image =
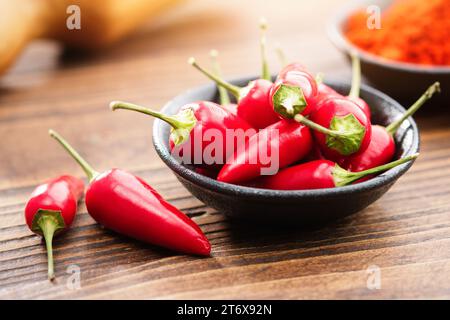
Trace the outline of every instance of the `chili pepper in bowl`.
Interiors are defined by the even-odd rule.
[[[375,125],[372,126],[372,136],[368,148],[361,153],[346,159],[343,164],[344,168],[354,172],[357,172],[369,169],[386,163],[394,157],[395,151],[395,142],[393,138],[394,135],[404,121],[411,116],[427,101],[436,93],[440,91],[440,86],[439,82],[436,82],[426,90],[426,91],[400,118],[386,127]]]
[[[283,190],[298,190],[319,189],[339,187],[348,185],[367,176],[386,171],[397,166],[413,160],[417,158],[419,154],[415,154],[390,163],[363,171],[359,172],[352,172],[344,169],[334,162],[327,160],[317,160],[301,164],[284,169],[275,175],[266,177],[259,182],[258,186],[266,189]]]
[[[358,105],[354,102],[346,98],[330,97],[321,102],[320,107],[310,114],[310,120],[301,114],[297,114],[294,119],[299,122],[313,129],[314,137],[324,156],[328,159],[338,162],[344,157],[362,152],[368,147],[371,137],[371,125],[370,120]]]
[[[269,94],[273,84],[269,81],[264,79],[257,79],[250,82],[246,87],[239,87],[225,81],[198,65],[194,58],[190,58],[188,62],[197,69],[219,85],[220,86],[227,89],[237,100],[237,115],[241,118],[245,120],[256,129],[262,129],[280,120],[279,118],[272,108],[269,102]]]
[[[312,137],[309,129],[305,126],[290,120],[282,120],[262,130],[250,137],[244,148],[237,149],[233,156],[229,158],[219,173],[217,180],[229,183],[240,183],[248,181],[261,176],[263,172],[263,168],[276,170],[272,174],[276,173],[278,170],[298,161],[305,157],[312,150]],[[262,154],[262,150],[267,153],[267,164]],[[274,164],[277,168],[273,168]],[[276,161],[274,157],[277,157]]]
[[[318,93],[316,81],[312,75],[300,64],[295,63],[287,66],[280,72],[272,88],[271,88],[269,100],[274,111],[284,118],[291,119],[297,114],[309,115],[315,108],[315,99]]]
[[[269,96],[270,90],[273,86],[265,57],[265,40],[264,31],[266,27],[264,23],[261,26],[263,36],[262,36],[261,40],[262,70],[261,78],[249,82],[247,86],[243,87],[236,86],[227,82],[220,77],[202,67],[196,62],[195,58],[191,57],[187,62],[206,76],[212,80],[218,85],[226,89],[230,94],[236,98],[237,104],[237,115],[246,121],[256,129],[262,129],[280,120],[279,117],[272,108],[269,101]]]
[[[188,142],[188,148],[187,152],[190,153],[192,163],[210,166],[215,166],[223,164],[234,149],[229,146],[237,147],[241,141],[235,136],[227,135],[227,130],[235,131],[240,129],[244,133],[255,133],[255,130],[244,120],[213,102],[204,101],[188,104],[181,108],[180,112],[173,116],[169,116],[153,110],[126,102],[114,101],[109,104],[112,110],[122,109],[134,111],[149,115],[155,117],[168,123],[171,126],[170,145],[172,151],[174,147]],[[216,142],[204,136],[209,130],[214,131],[221,134],[221,156],[220,163],[214,163],[213,159],[207,159],[203,157],[205,155],[204,151],[210,144]],[[195,139],[201,139],[200,150],[196,150],[197,146]],[[200,154],[201,158],[201,163],[197,163],[196,154]],[[182,151],[187,150],[184,147]],[[244,139],[248,139],[247,135]]]
[[[48,279],[54,280],[54,267],[52,241],[55,235],[70,228],[76,214],[77,208],[77,204],[83,193],[84,189],[83,181],[75,177],[67,175],[63,175],[36,187],[26,205],[25,210],[25,216],[26,222],[30,230],[44,237],[46,245],[48,262]]]
[[[177,251],[192,254],[210,256],[210,244],[201,230],[192,220],[166,201],[149,185],[141,178],[119,169],[113,169],[100,173],[95,171],[62,137],[53,130],[49,130],[50,136],[57,140],[60,144],[74,159],[79,164],[86,174],[90,183],[87,190],[85,200],[87,209],[92,218],[105,227],[124,235],[152,244],[168,248]]]
[[[312,103],[317,107],[315,108],[319,107],[320,103],[324,100],[330,97],[341,97],[343,96],[334,90],[334,89],[327,85],[323,83],[323,74],[319,73],[320,74],[317,74],[315,78],[317,85],[317,94],[314,98]]]

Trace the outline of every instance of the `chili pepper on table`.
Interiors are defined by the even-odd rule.
[[[52,242],[54,235],[70,228],[76,214],[77,208],[77,203],[83,194],[84,188],[83,181],[75,177],[67,175],[63,175],[36,187],[26,205],[25,210],[25,216],[26,222],[30,230],[44,237],[46,245],[48,261],[48,277],[50,280],[54,279],[54,268]]]
[[[166,201],[149,185],[142,179],[123,170],[113,169],[101,173],[97,172],[58,134],[50,129],[49,135],[57,140],[61,145],[74,159],[79,164],[86,174],[90,183],[87,190],[85,199],[87,210],[93,219],[105,227],[124,235],[152,244],[157,245],[181,252],[206,256],[210,255],[210,244],[201,230],[192,220]]]
[[[326,158],[337,162],[341,161],[343,157],[362,152],[368,147],[371,137],[371,125],[370,120],[356,103],[346,98],[330,97],[321,102],[320,106],[311,114],[309,119],[298,113],[294,119],[299,122],[313,129],[315,139],[323,154]]]
[[[308,154],[312,148],[312,137],[309,129],[305,126],[290,120],[280,120],[280,121],[264,129],[262,129],[256,134],[250,137],[244,148],[237,149],[233,156],[227,159],[227,163],[222,168],[217,178],[218,181],[230,183],[242,183],[261,176],[263,168],[271,168],[272,165],[276,165],[276,171],[300,160]],[[262,152],[267,152],[267,157],[272,163],[266,163]],[[273,157],[277,157],[276,161]]]
[[[350,184],[364,177],[385,171],[414,159],[418,157],[418,154],[412,155],[384,165],[359,172],[352,172],[344,169],[334,162],[327,160],[317,160],[301,164],[284,169],[275,175],[265,177],[259,182],[258,186],[266,189],[283,190],[297,190],[318,189],[340,187]]]
[[[433,94],[440,91],[440,84],[436,82],[426,90],[426,91],[400,118],[386,127],[375,125],[372,126],[372,134],[371,141],[367,149],[357,155],[349,157],[343,162],[343,167],[351,171],[356,172],[366,170],[386,163],[394,157],[395,151],[395,144],[393,136],[405,120],[411,116],[428,100],[433,96]]]
[[[312,75],[300,64],[295,63],[287,66],[280,72],[272,88],[271,88],[269,100],[274,111],[284,118],[292,118],[297,114],[309,115],[315,108],[315,99],[318,93],[316,81]]]
[[[205,153],[203,151],[211,144],[216,142],[204,136],[210,132],[215,131],[221,135],[220,143],[221,159],[218,160],[223,164],[234,149],[229,146],[233,146],[237,147],[240,141],[237,136],[227,135],[227,130],[235,131],[240,130],[245,133],[254,132],[256,131],[244,120],[213,102],[202,101],[185,105],[175,116],[169,116],[153,110],[126,102],[114,101],[109,104],[112,110],[122,109],[134,111],[149,115],[165,121],[171,126],[170,145],[172,151],[174,147],[188,142],[188,150],[185,146],[181,151],[187,151],[190,155],[192,163],[203,165],[212,165],[216,166],[219,163],[214,163],[213,159],[207,159],[203,157]],[[200,150],[196,150],[197,144],[195,139],[201,139]],[[201,156],[201,163],[197,163],[196,153]],[[244,138],[248,139],[248,135]]]
[[[225,81],[221,78],[203,68],[196,62],[195,58],[191,57],[187,62],[206,76],[212,80],[218,85],[224,88],[236,98],[237,102],[237,115],[246,121],[256,129],[262,129],[280,120],[279,117],[274,111],[269,101],[269,93],[273,85],[270,79],[270,73],[268,76],[267,63],[265,57],[265,42],[264,37],[261,41],[262,61],[262,74],[261,78],[249,82],[248,86],[242,87],[236,86]]]

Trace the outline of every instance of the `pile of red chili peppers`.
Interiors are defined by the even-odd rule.
[[[197,150],[201,156],[214,143],[207,136],[209,130],[220,133],[217,161],[213,162],[204,157],[196,165],[196,172],[225,183],[279,190],[301,190],[339,187],[369,179],[375,175],[416,158],[417,154],[393,161],[396,152],[394,135],[404,121],[411,116],[436,92],[440,90],[439,83],[433,84],[402,117],[386,127],[372,124],[370,106],[359,96],[361,76],[358,57],[353,56],[353,78],[351,92],[347,95],[337,92],[314,77],[302,64],[292,63],[285,66],[272,82],[265,57],[265,24],[261,24],[262,73],[260,78],[250,82],[245,87],[239,87],[222,80],[216,59],[217,51],[211,51],[214,71],[210,72],[199,66],[192,57],[188,62],[219,85],[220,104],[210,101],[197,101],[182,107],[177,115],[169,115],[129,103],[121,102],[111,102],[111,110],[124,109],[136,111],[159,118],[171,125],[170,146],[172,150],[182,145],[193,157]],[[96,171],[55,131],[50,130],[49,134],[67,151],[86,173],[89,183],[85,196],[87,211],[98,223],[114,231],[139,240],[189,254],[209,256],[211,249],[210,243],[197,225],[179,210],[167,202],[148,184],[141,178],[120,169],[112,169],[101,173]],[[77,204],[84,192],[84,184],[79,178],[64,175],[37,187],[31,196],[25,210],[26,222],[31,230],[44,236],[48,253],[48,277],[54,279],[52,236],[69,228],[76,214]],[[277,171],[265,175],[263,170],[271,165],[261,158],[261,150],[270,150],[272,156],[277,155]],[[229,130],[249,132],[240,144],[236,144],[236,137],[227,135]],[[227,91],[236,99],[236,103],[231,103]],[[229,149],[230,143],[235,149]]]

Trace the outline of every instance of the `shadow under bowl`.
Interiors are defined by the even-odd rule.
[[[372,54],[360,49],[349,41],[344,34],[345,30],[346,22],[353,13],[360,10],[366,11],[369,6],[377,6],[383,10],[389,6],[393,1],[391,0],[360,0],[352,2],[340,10],[329,23],[327,29],[329,37],[333,44],[350,59],[350,52],[357,51],[360,57],[362,73],[365,78],[371,85],[406,105],[410,105],[413,102],[433,83],[437,81],[441,82],[442,93],[436,96],[430,104],[437,106],[448,107],[450,100],[450,66],[430,66],[394,61]]]
[[[197,173],[190,167],[179,163],[171,154],[169,147],[170,126],[157,118],[154,123],[153,132],[153,143],[158,154],[166,165],[171,169],[178,179],[193,195],[206,204],[234,219],[245,220],[252,223],[263,223],[301,226],[323,224],[344,217],[362,210],[381,197],[411,166],[412,162],[407,163],[394,168],[370,180],[357,184],[336,188],[314,190],[284,191],[253,188],[223,183]],[[366,100],[372,109],[372,121],[377,124],[387,125],[399,117],[405,110],[400,104],[381,92],[366,86],[362,86],[361,97]],[[166,104],[162,110],[166,114],[176,114],[183,105],[202,100],[217,101],[217,91],[215,86],[211,84],[196,88],[178,96]],[[417,153],[419,149],[419,133],[415,122],[411,118],[406,120],[396,134],[395,139],[397,147],[397,158]],[[349,84],[333,82],[327,82],[330,86],[340,93],[347,93],[350,88]],[[252,78],[244,78],[230,82],[238,85],[246,85]]]

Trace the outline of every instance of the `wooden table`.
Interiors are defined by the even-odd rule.
[[[151,145],[152,119],[130,112],[110,112],[107,105],[111,100],[120,99],[158,107],[183,90],[205,83],[206,79],[188,66],[185,60],[192,55],[206,65],[210,48],[220,49],[222,66],[228,76],[255,74],[259,69],[257,20],[260,15],[266,15],[271,25],[269,35],[270,43],[280,42],[291,58],[303,61],[315,72],[322,71],[328,76],[348,79],[349,67],[327,40],[324,25],[331,13],[345,1],[328,0],[312,1],[220,1],[202,0],[181,6],[174,12],[111,49],[94,55],[64,53],[54,44],[46,42],[32,44],[17,64],[0,83],[0,298],[345,298],[450,298],[450,113],[442,111],[422,112],[417,118],[422,134],[422,155],[411,170],[380,200],[359,214],[316,231],[269,231],[230,224],[222,214],[204,205],[187,192],[158,158]],[[32,189],[43,180],[66,172],[82,176],[81,170],[46,133],[48,128],[58,129],[98,170],[120,167],[141,175],[167,199],[194,219],[211,240],[213,257],[204,259],[181,255],[125,238],[103,229],[93,221],[82,206],[72,230],[54,241],[57,281],[51,284],[46,277],[46,256],[41,240],[24,225],[23,208]],[[81,289],[68,285],[74,264],[81,270]],[[271,53],[270,60],[273,70],[279,69],[275,54]],[[373,284],[379,274],[381,289],[373,289]]]

